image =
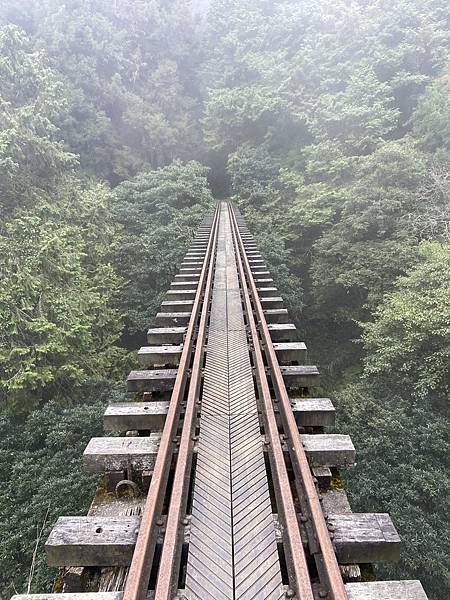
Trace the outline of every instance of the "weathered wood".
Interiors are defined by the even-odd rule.
[[[138,430],[160,430],[163,426],[170,401],[152,401],[150,402],[136,402],[112,404],[107,409],[104,415],[105,430],[115,431]],[[335,417],[335,409],[331,401],[325,398],[309,399],[300,398],[295,400],[293,411],[299,426],[333,426]]]
[[[48,565],[53,567],[72,566],[125,566],[130,564],[140,524],[140,517],[97,517],[90,516],[86,517],[60,517],[53,528],[45,544]]]
[[[333,426],[335,422],[335,407],[329,398],[291,398],[291,404],[298,426]]]
[[[170,284],[170,288],[171,290],[184,289],[193,289],[195,290],[198,286],[198,281],[174,281]]]
[[[319,466],[315,467],[312,467],[312,471],[313,475],[317,480],[319,488],[327,487],[331,484],[332,480],[332,473],[329,467],[323,466]]]
[[[178,365],[182,351],[183,345],[178,345],[142,346],[138,352],[138,360],[140,365],[144,368],[146,368],[158,365],[164,365],[168,364],[173,365]]]
[[[261,298],[261,303],[264,309],[278,309],[283,308],[284,304],[283,298],[278,296],[278,297],[274,296],[272,297],[265,297]]]
[[[300,437],[311,465],[316,466],[340,467],[351,466],[355,463],[356,452],[350,437],[351,436],[339,434],[301,434]]]
[[[249,259],[249,264],[252,266],[258,266],[258,265],[266,267],[265,266],[264,259],[260,258],[254,258],[248,257]]]
[[[191,316],[191,312],[159,312],[156,316],[158,323],[164,326],[184,326],[188,324]]]
[[[180,273],[175,275],[175,280],[179,282],[192,282],[194,281],[198,283],[199,279],[199,274],[195,273]]]
[[[202,268],[203,267],[199,267],[195,266],[194,267],[190,266],[181,266],[179,270],[180,273],[185,274],[193,273],[194,274],[198,274],[201,272]]]
[[[178,344],[182,343],[187,329],[186,327],[161,327],[157,328],[152,328],[148,330],[147,335],[147,339],[149,344]]]
[[[257,266],[255,267],[251,267],[251,270],[254,277],[262,277],[269,276],[271,272],[266,269]]]
[[[173,390],[173,388],[177,373],[177,369],[158,369],[156,370],[139,370],[131,371],[127,379],[127,390],[130,392],[160,392]]]
[[[62,575],[63,583],[63,593],[82,593],[85,588],[87,580],[87,569],[83,567],[66,567]]]
[[[289,317],[287,309],[283,308],[279,309],[267,309],[263,311],[268,324],[287,324],[289,321]]]
[[[296,389],[306,387],[312,387],[318,384],[320,375],[316,366],[308,365],[295,365],[291,366],[279,366],[285,383],[287,387]]]
[[[190,259],[186,259],[182,261],[181,266],[183,268],[189,268],[187,267],[194,268],[201,268],[203,264],[203,260]]]
[[[276,287],[272,286],[268,287],[258,287],[257,290],[260,298],[275,296],[278,290]]]
[[[268,323],[268,329],[270,333],[273,342],[284,342],[293,341],[293,338],[295,338],[297,330],[294,324],[290,323],[284,323],[280,324],[274,323],[272,324]]]
[[[400,557],[400,547],[401,541],[389,515],[385,513],[353,513],[349,514],[329,514],[329,527],[334,533],[334,544],[339,562],[344,564],[361,563],[390,562],[398,561]]]
[[[161,303],[161,310],[168,313],[173,312],[191,312],[194,302],[192,299],[184,300],[175,300],[169,299],[171,300],[166,300]]]
[[[324,492],[322,496],[322,505],[323,509],[326,514],[351,514],[352,510],[345,490],[343,489],[329,489]]]
[[[258,287],[261,286],[269,285],[273,283],[273,279],[269,277],[255,277],[254,280],[256,284]]]
[[[195,289],[179,289],[175,290],[168,290],[166,293],[166,298],[169,300],[194,300],[196,293]]]
[[[279,362],[285,363],[294,362],[292,361],[300,362],[304,362],[306,359],[307,348],[304,342],[277,342],[272,344],[276,354]]]
[[[108,406],[103,417],[104,429],[108,431],[115,431],[119,432],[131,430],[149,430],[153,431],[162,430],[166,417],[170,402],[168,401],[154,401],[150,402],[138,402],[118,403]]]
[[[160,434],[151,434],[150,436],[140,437],[106,437],[92,438],[88,444],[83,454],[83,465],[87,471],[95,473],[102,473],[130,468],[136,471],[149,470],[153,469],[159,445],[160,438]]]
[[[403,581],[385,581],[367,582],[349,583],[344,586],[348,596],[348,600],[428,600],[420,581],[414,580],[405,580]]]

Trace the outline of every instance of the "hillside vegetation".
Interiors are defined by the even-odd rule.
[[[344,476],[354,511],[389,511],[404,541],[401,563],[386,568],[383,576],[421,579],[431,600],[446,600],[450,594],[448,563],[448,415],[450,334],[450,12],[447,0],[327,0],[219,0],[200,2],[125,0],[4,0],[0,6],[0,335],[0,469],[3,484],[0,493],[0,597],[26,589],[37,535],[43,529],[31,591],[49,590],[55,572],[46,568],[41,545],[57,515],[85,513],[96,482],[82,473],[80,457],[88,439],[99,432],[105,402],[123,397],[122,380],[167,288],[200,220],[213,207],[213,197],[232,196],[242,209],[304,339],[323,374],[322,394],[330,394],[339,408],[338,430],[351,434],[358,453],[358,465]]]

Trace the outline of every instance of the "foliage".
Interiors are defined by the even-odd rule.
[[[449,370],[450,346],[450,245],[433,242],[424,242],[419,248],[419,263],[403,277],[397,279],[394,291],[385,297],[375,313],[375,320],[363,326],[364,334],[363,338],[367,351],[366,366],[365,371],[369,377],[388,377],[391,386],[399,390],[408,388],[419,400],[431,395],[436,399],[440,398],[444,407],[450,388],[450,374]]]
[[[378,377],[370,383],[348,385],[337,394],[339,430],[350,434],[357,449],[357,466],[345,474],[346,485],[353,511],[389,512],[402,539],[401,562],[397,565],[382,566],[380,576],[387,579],[392,578],[420,579],[430,599],[447,598],[450,591],[448,577],[448,507],[449,490],[447,441],[449,432],[447,422],[436,408],[433,395],[426,398],[417,396],[407,386],[403,391],[395,392],[390,389],[388,377]]]
[[[65,84],[69,101],[68,113],[60,122],[70,148],[79,155],[84,170],[115,183],[135,174],[140,169],[156,168],[169,163],[174,157],[191,158],[199,142],[197,123],[195,119],[198,103],[193,66],[199,51],[193,32],[193,21],[188,5],[183,2],[128,0],[124,3],[105,0],[73,1],[51,0],[32,2],[27,13],[14,1],[5,0],[1,13],[5,21],[16,23],[27,29],[37,47],[45,47],[51,65],[60,75]]]
[[[81,457],[87,443],[92,436],[101,435],[101,416],[106,403],[116,396],[123,399],[123,395],[102,380],[97,386],[91,385],[80,390],[78,402],[68,406],[68,397],[62,397],[60,402],[54,400],[20,418],[0,414],[0,472],[2,483],[0,494],[0,530],[2,537],[0,589],[0,597],[9,598],[12,594],[26,591],[27,582],[38,532],[43,527],[41,539],[38,547],[36,569],[30,591],[35,592],[50,589],[57,572],[46,567],[45,560],[44,543],[58,516],[86,514],[94,492],[97,477],[84,473],[81,462]]]
[[[13,26],[0,30],[0,47],[4,50],[0,68],[0,120],[4,126],[0,151],[1,186],[0,265],[2,277],[0,296],[0,318],[3,326],[0,341],[0,396],[2,403],[21,411],[28,411],[36,404],[62,388],[74,389],[89,378],[101,375],[113,364],[118,351],[114,344],[121,331],[120,316],[112,304],[121,283],[109,261],[109,247],[114,237],[115,227],[108,215],[109,192],[105,186],[78,179],[72,172],[73,156],[67,152],[59,138],[61,133],[55,123],[64,110],[64,97],[60,98],[61,84],[42,56],[31,49],[27,38]]]
[[[162,293],[166,291],[190,242],[201,219],[213,210],[212,197],[207,184],[207,169],[194,161],[184,164],[176,162],[167,167],[154,171],[145,172],[117,187],[112,208],[114,218],[123,228],[121,240],[116,249],[115,263],[119,273],[127,282],[121,297],[121,304],[127,312],[127,330],[129,334],[142,333],[153,318],[162,299]]]

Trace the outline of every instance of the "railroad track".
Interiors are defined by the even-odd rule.
[[[353,514],[339,480],[339,467],[349,467],[355,462],[355,451],[349,436],[325,433],[335,418],[331,400],[312,396],[319,377],[318,368],[307,364],[305,343],[301,342],[239,210],[222,201],[212,216],[204,220],[156,318],[161,326],[148,331],[149,346],[141,348],[138,354],[141,370],[132,371],[127,380],[128,391],[136,396],[133,402],[109,405],[104,416],[105,430],[122,433],[120,437],[93,438],[83,454],[84,467],[103,476],[87,517],[60,517],[46,542],[48,564],[62,568],[55,587],[81,600],[131,600],[184,598],[191,600],[235,600],[295,598],[302,600],[325,598],[332,600],[423,600],[427,597],[418,581],[361,582],[367,574],[369,564],[398,559],[400,540],[388,514],[373,513]],[[17,595],[14,600],[53,599],[59,594]]]

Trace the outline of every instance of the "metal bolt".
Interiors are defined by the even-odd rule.
[[[163,524],[163,520],[162,518],[158,518],[155,523],[158,526],[162,526]]]
[[[319,593],[319,597],[322,598],[326,598],[328,596],[328,592],[323,590],[322,589]]]
[[[182,523],[185,527],[186,526],[189,524],[189,520],[186,518],[185,517],[182,521]]]
[[[306,522],[308,521],[308,517],[304,515],[301,515],[300,518],[301,522],[305,523]]]
[[[295,591],[293,589],[289,588],[288,588],[285,593],[285,597],[288,598],[293,598],[295,595]]]

